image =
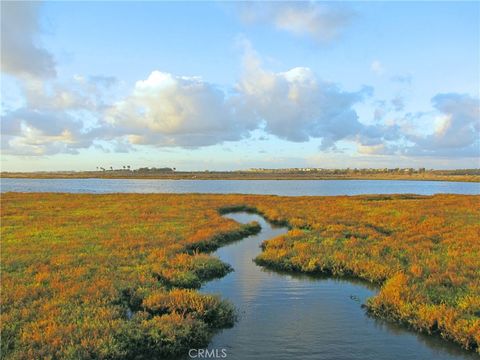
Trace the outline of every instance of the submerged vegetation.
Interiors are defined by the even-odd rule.
[[[256,211],[275,223],[288,224],[290,232],[263,244],[263,251],[256,260],[260,264],[284,270],[354,276],[381,284],[380,292],[368,302],[367,307],[372,314],[407,324],[417,330],[440,335],[470,349],[477,349],[480,341],[480,197],[456,195],[417,196],[413,195],[336,197],[293,197],[226,195],[111,194],[107,195],[7,193],[2,195],[1,259],[2,357],[14,359],[49,358],[98,358],[102,359],[167,357],[183,354],[190,348],[205,346],[216,329],[233,325],[236,313],[229,303],[213,295],[201,295],[195,289],[209,279],[225,275],[232,268],[205,252],[259,231],[259,224],[240,225],[220,215],[228,211]]]

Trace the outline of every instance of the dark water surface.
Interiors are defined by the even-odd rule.
[[[365,360],[390,359],[394,360],[439,359],[480,359],[473,353],[464,351],[458,347],[435,337],[417,334],[402,327],[369,317],[361,307],[365,300],[376,292],[375,288],[365,283],[303,275],[292,275],[270,271],[256,265],[252,260],[261,250],[259,246],[261,242],[286,232],[286,228],[272,226],[258,215],[243,213],[225,215],[241,223],[257,221],[262,225],[262,232],[218,249],[214,254],[224,261],[232,265],[235,271],[223,278],[206,283],[200,290],[205,293],[217,293],[234,303],[239,312],[239,320],[233,328],[223,330],[214,337],[208,349],[217,349],[221,356],[221,349],[226,349],[227,359],[306,359]]]
[[[379,180],[158,180],[136,179],[21,179],[1,178],[0,183],[1,192],[13,191],[18,192],[58,192],[81,193],[232,193],[294,196],[382,194],[410,193],[414,194],[429,195],[440,193],[465,194],[480,194],[480,183],[429,181]]]

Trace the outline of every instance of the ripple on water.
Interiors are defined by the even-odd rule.
[[[214,254],[233,266],[235,271],[223,278],[209,282],[200,291],[207,293],[217,293],[233,302],[239,311],[239,320],[233,328],[223,330],[216,335],[209,346],[210,349],[227,349],[227,359],[273,359],[277,360],[306,359],[370,360],[375,359],[409,360],[426,359],[479,359],[474,353],[464,351],[457,346],[437,338],[411,332],[403,327],[366,316],[360,304],[375,293],[375,288],[361,282],[337,279],[280,273],[264,269],[256,265],[252,260],[261,250],[258,246],[264,241],[287,231],[285,228],[273,227],[256,214],[238,213],[226,215],[230,218],[242,223],[258,220],[263,230],[258,234],[218,249]]]

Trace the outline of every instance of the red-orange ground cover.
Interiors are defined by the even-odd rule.
[[[220,216],[218,210],[229,207],[234,209],[251,208],[272,220],[288,223],[292,229],[285,235],[266,242],[258,263],[285,270],[328,273],[355,276],[381,284],[380,293],[368,302],[369,311],[379,316],[406,323],[418,330],[439,333],[467,348],[477,349],[480,341],[480,197],[456,195],[418,196],[294,197],[226,195],[105,194],[2,194],[1,235],[2,285],[2,357],[16,359],[39,358],[127,358],[177,355],[189,348],[206,344],[215,328],[233,325],[234,313],[232,306],[213,296],[202,295],[192,290],[210,278],[226,274],[231,269],[218,260],[199,251],[208,250],[259,230],[254,224],[242,226]]]

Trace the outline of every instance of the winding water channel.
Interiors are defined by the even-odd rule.
[[[271,225],[258,215],[245,213],[233,213],[226,216],[240,223],[258,221],[263,230],[258,234],[220,248],[213,255],[232,265],[235,271],[222,278],[207,283],[200,290],[204,293],[216,293],[234,303],[239,313],[239,319],[233,328],[224,330],[217,334],[209,345],[209,349],[225,349],[228,359],[334,359],[338,360],[405,359],[479,359],[477,355],[463,350],[438,338],[415,333],[403,327],[369,317],[361,307],[368,297],[374,295],[376,289],[367,283],[304,275],[296,275],[274,272],[258,266],[252,261],[262,250],[258,247],[263,241],[285,233],[288,229]]]

